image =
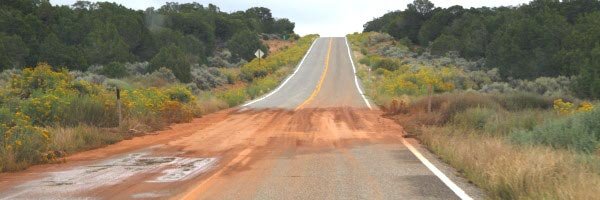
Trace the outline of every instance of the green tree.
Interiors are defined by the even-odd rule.
[[[203,42],[191,35],[185,35],[180,32],[174,31],[170,29],[164,29],[154,34],[155,41],[157,46],[162,47],[173,45],[177,46],[181,49],[187,54],[191,55],[195,62],[204,61],[206,57],[206,48]]]
[[[29,51],[25,44],[18,35],[7,35],[4,33],[0,32],[0,71],[4,69],[19,68],[24,67],[25,63],[25,59],[28,55]]]
[[[204,18],[203,14],[199,13],[175,13],[170,16],[170,20],[166,23],[171,29],[179,31],[186,35],[192,35],[204,43],[209,51],[213,50],[215,43],[215,27],[210,24],[208,20],[199,20]]]
[[[600,98],[600,60],[598,56],[600,56],[600,12],[595,12],[586,14],[579,18],[573,30],[566,39],[566,47],[561,53],[563,59],[564,73],[578,74],[578,77],[574,86],[574,89],[579,96],[591,98]]]
[[[461,6],[453,6],[453,7],[439,11],[434,13],[431,19],[427,20],[419,30],[419,43],[422,45],[429,45],[429,42],[434,40],[441,34],[445,27],[449,25],[454,19],[456,17],[461,15],[463,11]]]
[[[580,73],[576,80],[574,85],[574,89],[577,94],[582,97],[591,98],[600,98],[600,44],[596,44],[598,45],[590,52],[590,58],[586,59],[582,64],[579,69]]]
[[[224,16],[217,16],[214,21],[215,25],[215,35],[220,39],[226,41],[230,39],[238,30],[238,27],[242,27],[244,23],[237,19],[230,19]]]
[[[490,67],[499,67],[501,74],[506,77],[523,78],[532,78],[540,76],[555,76],[560,74],[559,55],[561,48],[561,44],[565,37],[569,26],[564,18],[554,11],[550,10],[545,10],[534,14],[528,17],[525,13],[514,12],[509,21],[505,24],[494,34],[486,52],[487,64]]]
[[[133,55],[130,52],[128,46],[119,34],[115,26],[111,24],[102,23],[98,23],[94,28],[94,30],[88,34],[84,44],[84,48],[86,55],[87,60],[92,64],[105,64],[111,62],[124,62],[133,61],[134,59]]]
[[[233,36],[231,40],[227,42],[227,48],[232,52],[233,56],[237,59],[241,59],[250,60],[256,56],[254,54],[257,49],[261,49],[263,52],[268,53],[268,50],[266,46],[260,42],[260,40],[257,34],[253,32],[249,31],[244,31],[237,33]]]
[[[293,34],[294,24],[287,19],[275,19],[268,8],[257,7],[231,13],[221,12],[217,6],[210,4],[206,6],[196,3],[168,3],[157,10],[150,8],[145,11],[132,10],[117,3],[78,1],[71,6],[53,5],[48,0],[0,0],[0,31],[2,44],[0,54],[2,69],[36,64],[38,62],[48,62],[54,66],[72,69],[85,70],[91,64],[108,64],[112,62],[125,62],[148,61],[155,57],[161,48],[174,45],[183,51],[189,63],[205,63],[208,56],[214,55],[217,48],[222,49],[235,35],[244,31],[264,33]],[[250,42],[257,42],[252,37]]]
[[[39,50],[39,57],[36,59],[41,62],[46,62],[55,67],[66,67],[70,69],[74,69],[83,71],[87,68],[86,63],[84,56],[78,48],[73,46],[64,45],[55,34],[51,33],[44,40],[40,45]]]
[[[458,51],[460,48],[460,42],[456,37],[449,35],[443,34],[435,40],[430,46],[431,52],[432,55],[436,55],[441,56],[450,51]]]
[[[274,33],[285,34],[289,34],[294,33],[295,23],[294,23],[289,20],[285,18],[281,19],[276,20],[273,26],[273,31]]]
[[[273,27],[275,20],[272,16],[270,9],[262,7],[252,7],[254,8],[247,9],[245,12],[245,16],[250,20],[254,20],[255,24],[254,25],[255,29],[253,30],[263,33],[273,33]]]
[[[413,10],[420,14],[422,16],[426,18],[428,18],[428,15],[432,12],[435,7],[433,3],[432,3],[428,0],[414,0],[412,4],[407,4],[408,10]]]
[[[121,78],[127,76],[127,70],[123,64],[115,62],[111,62],[103,67],[100,73],[110,78]]]
[[[170,69],[173,73],[181,82],[188,83],[191,81],[191,75],[190,71],[192,62],[190,60],[189,55],[186,55],[184,51],[180,48],[173,44],[162,48],[161,48],[157,55],[150,61],[150,65],[149,70],[151,72],[155,71],[163,67]]]

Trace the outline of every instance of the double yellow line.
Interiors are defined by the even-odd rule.
[[[296,106],[295,111],[302,109],[303,107],[312,101],[319,92],[321,88],[325,78],[328,71],[330,57],[332,45],[332,39],[330,38],[329,40],[328,49],[325,61],[325,66],[324,70],[316,87],[313,91],[311,95],[302,103],[297,107]]]

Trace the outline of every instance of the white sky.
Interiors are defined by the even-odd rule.
[[[153,7],[158,8],[168,2],[178,2],[182,3],[191,2],[197,2],[204,5],[211,3],[216,4],[223,12],[231,12],[259,6],[270,8],[275,18],[287,18],[296,23],[295,32],[301,35],[313,33],[317,33],[323,36],[343,36],[348,33],[357,32],[361,32],[363,24],[390,11],[405,9],[407,4],[411,3],[413,0],[348,0],[344,1],[322,0],[210,0],[101,0],[115,2],[134,9],[143,10],[148,7]],[[460,5],[466,8],[487,6],[485,7],[510,6],[519,5],[524,3],[528,3],[530,0],[431,0],[437,7],[449,7],[455,5]],[[52,4],[71,5],[77,0],[50,0]]]

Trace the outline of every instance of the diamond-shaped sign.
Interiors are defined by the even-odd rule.
[[[264,56],[264,52],[259,49],[255,52],[255,54],[254,55],[258,58],[262,58]]]

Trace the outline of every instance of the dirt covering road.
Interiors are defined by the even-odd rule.
[[[442,164],[411,140],[419,151],[467,193],[462,196],[403,144],[402,127],[391,120],[382,117],[381,111],[369,108],[370,104],[360,93],[343,38],[321,38],[316,41],[306,59],[294,74],[275,92],[241,107],[222,111],[199,118],[190,123],[173,125],[171,129],[121,142],[107,147],[75,154],[66,158],[67,163],[39,165],[21,172],[0,174],[0,199],[87,199],[91,198],[108,199],[456,199],[468,197],[480,198],[479,190],[454,175],[454,171]]]

